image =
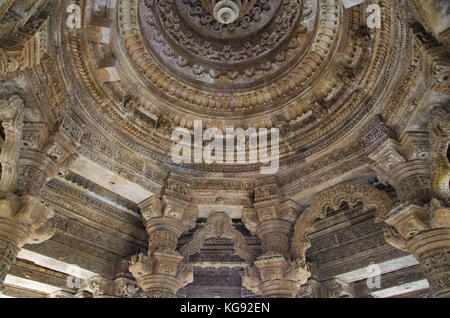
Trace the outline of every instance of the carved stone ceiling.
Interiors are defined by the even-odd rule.
[[[252,231],[260,221],[255,202],[262,209],[269,200],[276,202],[284,217],[294,220],[300,210],[307,207],[318,193],[344,181],[380,183],[366,146],[388,130],[401,145],[412,143],[408,159],[414,157],[416,147],[428,147],[421,138],[426,134],[430,110],[437,104],[449,105],[448,61],[440,55],[449,32],[441,34],[441,27],[422,25],[418,18],[432,14],[426,10],[416,17],[412,7],[420,7],[415,0],[373,0],[380,6],[382,26],[371,29],[367,27],[367,2],[345,10],[340,0],[234,0],[218,19],[217,1],[199,0],[22,0],[0,5],[0,50],[9,49],[8,54],[0,52],[0,96],[20,95],[24,102],[24,120],[21,150],[35,152],[60,165],[60,174],[42,182],[41,198],[55,209],[56,234],[43,244],[26,246],[18,255],[19,262],[13,265],[7,285],[23,287],[23,279],[48,282],[48,276],[55,279],[51,289],[35,289],[41,296],[65,287],[74,263],[82,268],[79,278],[88,279],[97,274],[113,278],[121,261],[148,247],[147,236],[142,220],[143,202],[149,216],[172,196],[170,213],[183,215],[193,229],[179,240],[185,245],[199,226],[194,218],[207,218],[215,212],[224,212],[240,227],[249,245],[259,252],[263,245]],[[377,295],[366,288],[364,276],[371,261],[384,266],[382,273],[393,289],[403,285],[405,277],[423,291],[425,280],[413,258],[387,244],[381,228],[374,223],[372,212],[345,208],[318,222],[318,228],[310,235],[312,246],[307,256],[316,277],[352,285],[357,296]],[[266,184],[257,186],[261,164],[175,164],[170,157],[172,145],[171,134],[176,127],[186,128],[193,134],[195,120],[202,120],[204,128],[280,128],[280,171]],[[183,294],[203,296],[196,288],[203,288],[205,294],[212,295],[224,286],[223,294],[254,296],[250,291],[240,291],[241,280],[236,274],[244,259],[234,254],[234,242],[228,238],[207,238],[204,247],[189,258],[196,267],[197,281]],[[73,156],[66,160],[64,147],[48,148],[47,141],[59,129],[73,141]],[[38,53],[20,55],[8,33],[32,37]],[[80,7],[80,27],[70,27],[68,5]],[[382,289],[378,296],[401,295],[404,291]],[[221,271],[231,277],[229,281],[211,279]],[[5,140],[5,132],[0,130],[0,141]],[[367,126],[373,129],[367,138]]]
[[[170,134],[175,127],[183,127],[193,132],[193,120],[203,120],[203,128],[216,127],[225,131],[226,127],[244,128],[280,128],[281,141],[280,150],[281,166],[288,166],[313,153],[326,149],[367,120],[365,116],[380,106],[382,93],[390,88],[379,83],[390,81],[395,74],[396,57],[407,44],[401,34],[404,26],[393,22],[393,17],[383,8],[382,13],[386,22],[380,30],[375,31],[366,27],[365,4],[345,11],[338,0],[290,0],[244,1],[236,21],[227,25],[217,22],[206,1],[154,1],[118,0],[116,5],[91,6],[82,2],[83,21],[81,29],[66,30],[64,16],[59,22],[64,40],[69,46],[61,48],[60,58],[67,61],[62,70],[63,79],[71,86],[71,94],[77,95],[77,115],[119,141],[131,144],[142,153],[150,150],[156,160],[173,164],[168,157],[172,145]],[[393,1],[386,1],[386,6],[405,14]],[[227,169],[216,165],[213,169],[223,172]],[[400,45],[396,48],[391,48],[395,42]],[[386,69],[386,62],[390,60],[391,65]]]

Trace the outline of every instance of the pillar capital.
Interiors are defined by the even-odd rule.
[[[287,260],[284,256],[275,254],[273,255],[266,254],[261,256],[255,261],[254,266],[248,267],[241,273],[243,286],[250,290],[257,293],[261,293],[263,297],[294,298],[297,294],[301,285],[305,283],[310,276],[310,272],[306,269],[306,265],[299,260],[293,261]]]
[[[136,279],[138,284],[143,291],[142,297],[147,298],[174,298],[178,290],[193,281],[193,275],[192,268],[183,262],[184,257],[175,251],[166,251],[162,252],[154,252],[150,257],[142,253],[132,258],[131,261],[130,271]]]

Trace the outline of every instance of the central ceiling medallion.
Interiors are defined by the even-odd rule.
[[[224,0],[222,1],[212,1],[216,3],[214,7],[213,14],[217,21],[223,24],[230,24],[237,20],[239,16],[240,11],[241,7],[241,0]]]

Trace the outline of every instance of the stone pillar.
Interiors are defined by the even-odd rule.
[[[14,193],[17,187],[18,171],[18,163],[20,148],[20,139],[22,135],[23,121],[23,109],[24,105],[22,99],[18,96],[13,96],[8,100],[0,100],[0,119],[4,129],[5,139],[1,149],[0,162],[2,166],[2,173],[0,181],[0,286],[1,286],[18,252],[23,245],[29,243],[38,243],[50,237],[53,233],[53,231],[46,221],[53,216],[53,211],[35,197],[29,194],[18,195]]]
[[[290,257],[289,242],[289,236],[292,230],[293,225],[301,209],[295,202],[291,201],[281,203],[279,189],[276,180],[272,177],[256,181],[255,186],[255,196],[254,209],[248,209],[244,210],[243,220],[245,225],[252,233],[256,233],[261,240],[262,244],[262,254],[255,261],[253,266],[249,267],[242,273],[243,283],[244,287],[257,293],[261,293],[263,297],[292,298],[297,296],[300,286],[306,282],[310,275],[306,268],[306,264],[301,260],[297,260],[291,261]]]
[[[189,183],[182,179],[170,177],[167,182],[164,194],[162,198],[152,197],[140,204],[142,217],[149,237],[149,248],[147,254],[142,253],[133,257],[131,261],[130,271],[136,279],[140,287],[143,291],[142,297],[147,298],[174,298],[178,290],[193,281],[193,274],[192,269],[183,262],[184,257],[176,250],[178,239],[188,226],[194,223],[197,215],[190,215],[188,205],[190,198],[188,193],[190,188]]]
[[[0,162],[2,166],[2,175],[0,181],[0,285],[2,284],[18,252],[23,245],[39,243],[48,239],[54,234],[55,228],[47,221],[53,217],[54,213],[39,197],[42,189],[48,179],[54,177],[57,173],[60,161],[53,154],[56,145],[63,143],[68,145],[72,143],[72,148],[66,145],[65,151],[58,151],[58,156],[66,163],[74,151],[73,140],[69,141],[59,132],[65,127],[60,126],[57,133],[53,134],[48,138],[43,138],[43,142],[35,145],[34,149],[29,149],[21,142],[27,138],[23,132],[23,100],[18,96],[13,96],[8,100],[0,100],[0,120],[4,128],[5,138],[0,157]]]
[[[449,185],[447,180],[443,190],[439,180],[448,178],[450,166],[446,157],[450,136],[450,124],[449,115],[443,107],[433,110],[430,122],[431,150],[429,155],[430,143],[426,144],[423,138],[411,133],[399,143],[393,139],[389,131],[381,121],[377,121],[372,127],[364,140],[374,167],[380,179],[390,183],[396,190],[399,202],[392,210],[385,214],[376,216],[386,225],[385,237],[388,243],[398,248],[409,252],[417,259],[430,285],[432,297],[450,297],[450,210],[448,206]],[[423,146],[419,152],[419,145]]]

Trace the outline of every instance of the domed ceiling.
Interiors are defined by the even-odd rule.
[[[169,155],[172,142],[169,137],[176,126],[193,131],[193,120],[203,120],[203,128],[216,127],[225,131],[225,127],[244,128],[280,128],[280,166],[287,166],[326,148],[349,134],[369,113],[374,112],[395,73],[398,54],[405,46],[404,25],[397,23],[389,10],[394,10],[401,15],[405,12],[392,1],[383,1],[381,8],[384,22],[381,29],[368,29],[367,24],[367,3],[346,10],[338,0],[193,1],[181,0],[119,0],[113,5],[105,5],[101,7],[80,1],[83,24],[81,29],[66,27],[66,15],[59,18],[64,44],[59,58],[67,61],[63,73],[73,92],[80,106],[79,116],[104,129],[119,135],[135,145],[151,151],[150,155],[158,161],[172,165]],[[258,169],[235,164],[232,169],[215,166],[208,170],[239,172]],[[184,164],[188,168],[198,167]]]

